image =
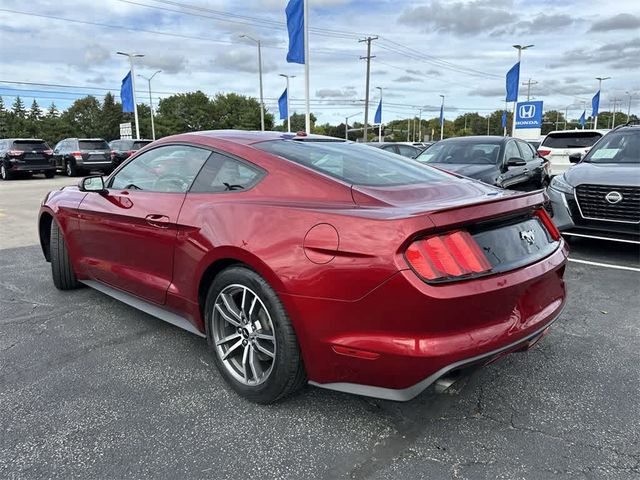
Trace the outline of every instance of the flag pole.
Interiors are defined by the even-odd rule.
[[[305,70],[305,130],[307,134],[311,134],[310,102],[309,95],[309,13],[308,4],[309,0],[303,0],[304,12],[304,48]]]

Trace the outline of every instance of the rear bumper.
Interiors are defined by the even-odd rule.
[[[505,355],[531,348],[541,338],[545,335],[553,322],[560,316],[561,312],[548,323],[522,339],[492,351],[469,358],[463,359],[443,367],[417,383],[406,388],[400,389],[394,389],[375,386],[341,382],[320,384],[309,380],[309,384],[327,389],[388,400],[405,402],[414,398],[439,379],[454,371],[476,366],[483,366],[493,362]]]
[[[76,160],[76,166],[80,168],[101,168],[110,167],[114,165],[110,159],[103,161],[92,161]]]
[[[39,164],[35,165],[31,165],[23,163],[10,163],[8,169],[12,171],[28,171],[32,172],[47,171],[51,171],[55,170],[55,166],[49,164],[47,165]]]
[[[354,302],[280,295],[293,319],[300,338],[310,384],[331,389],[395,400],[409,400],[447,372],[475,363],[487,363],[497,356],[519,349],[536,340],[559,315],[564,305],[566,294],[563,278],[567,249],[562,241],[559,248],[548,257],[534,264],[503,274],[446,285],[428,285],[421,281],[410,271],[401,271],[364,297]]]

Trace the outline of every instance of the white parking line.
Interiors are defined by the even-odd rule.
[[[569,258],[568,261],[578,263],[608,268],[623,270],[633,271],[640,272],[640,268],[624,266],[604,263],[588,261],[579,259]]]

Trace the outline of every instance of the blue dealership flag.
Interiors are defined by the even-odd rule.
[[[583,111],[583,112],[580,118],[579,119],[578,123],[583,127],[586,125],[586,111]]]
[[[599,110],[600,94],[600,90],[593,96],[592,101],[592,117],[596,117],[598,114]]]
[[[444,120],[444,116],[443,105],[441,105],[440,113],[439,124],[442,125],[443,125]]]
[[[288,108],[287,104],[288,96],[288,92],[286,88],[285,89],[281,95],[278,100],[280,119],[287,119],[288,117]]]
[[[378,124],[382,123],[382,118],[381,120],[382,112],[382,99],[381,99],[377,108],[374,118],[374,124]]]
[[[129,71],[122,81],[121,90],[120,94],[122,105],[122,112],[134,112],[133,88],[132,85],[131,71]]]
[[[501,123],[502,128],[505,128],[507,125],[507,113],[508,112],[504,111],[502,113],[502,125]]]
[[[286,8],[287,29],[289,38],[289,47],[286,58],[287,62],[292,63],[305,64],[304,33],[304,0],[290,0]]]
[[[506,96],[505,100],[508,102],[514,101],[513,102],[517,101],[518,95],[519,82],[520,66],[520,62],[518,62],[507,72],[506,79]]]

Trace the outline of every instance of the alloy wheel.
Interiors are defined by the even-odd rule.
[[[212,333],[216,351],[226,370],[239,382],[248,386],[256,386],[265,382],[272,372],[276,357],[276,341],[274,327],[270,314],[264,303],[254,291],[244,285],[232,284],[224,288],[218,295],[215,301],[212,319]]]
[[[8,179],[7,178],[7,174],[6,167],[3,165],[1,165],[0,168],[0,177],[4,180]]]
[[[67,176],[72,176],[72,170],[70,162],[66,162],[65,165],[66,172]]]

